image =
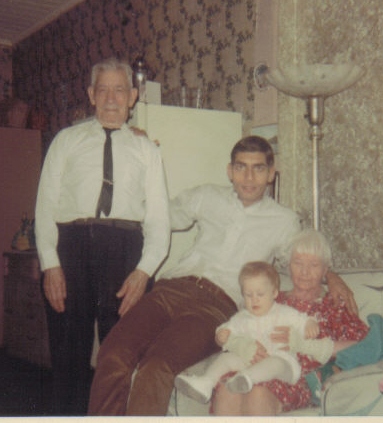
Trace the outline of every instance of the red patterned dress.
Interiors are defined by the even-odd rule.
[[[365,337],[369,330],[368,326],[355,315],[348,312],[344,303],[337,307],[333,307],[332,299],[328,293],[322,298],[312,302],[301,300],[288,296],[286,292],[281,292],[277,298],[277,302],[290,306],[311,316],[315,316],[320,326],[320,333],[318,338],[331,337],[334,341],[347,340],[355,340],[359,341]],[[259,385],[267,387],[278,399],[282,404],[284,413],[285,412],[310,406],[311,393],[304,376],[321,366],[318,362],[311,359],[307,356],[297,353],[302,369],[301,377],[296,384],[292,385],[276,379],[270,381],[258,383]],[[230,375],[226,375],[221,381],[225,380]]]
[[[349,313],[344,303],[338,307],[334,308],[330,295],[328,294],[314,302],[310,302],[296,299],[290,296],[285,292],[281,292],[277,299],[278,302],[292,307],[311,316],[315,316],[320,326],[320,333],[318,338],[329,337],[335,341],[346,340],[355,340],[359,341],[365,337],[369,330],[368,326],[355,315]],[[305,407],[310,406],[311,393],[304,376],[320,366],[320,363],[310,359],[309,357],[298,353],[298,358],[302,368],[302,375],[298,382],[294,385],[275,380],[260,383],[260,385],[265,386],[276,396],[283,405],[283,412]]]

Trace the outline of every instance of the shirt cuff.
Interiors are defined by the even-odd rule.
[[[41,272],[42,271],[52,268],[61,266],[61,264],[58,256],[56,250],[52,250],[54,251],[44,252],[42,253],[38,252]]]
[[[148,274],[150,278],[151,277],[159,267],[165,257],[165,256],[161,259],[153,259],[153,256],[149,257],[151,258],[146,257],[142,257],[141,259],[136,267],[141,270]]]

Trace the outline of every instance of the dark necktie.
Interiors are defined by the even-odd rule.
[[[103,182],[101,191],[100,196],[98,202],[96,213],[96,217],[99,218],[102,211],[107,217],[110,213],[112,205],[113,187],[113,165],[112,150],[112,146],[111,133],[116,129],[103,128],[106,134],[106,140],[104,146],[103,176]]]

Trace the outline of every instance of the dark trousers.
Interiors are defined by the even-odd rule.
[[[130,230],[93,224],[73,226],[58,224],[59,233],[58,252],[66,280],[67,295],[64,313],[56,313],[46,301],[46,305],[54,384],[54,415],[86,415],[92,372],[90,364],[94,334],[94,324],[96,318],[98,323],[99,338],[101,342],[119,318],[118,309],[120,302],[116,297],[116,293],[128,275],[136,266],[141,257],[143,238],[140,230]]]
[[[88,415],[121,415],[162,416],[166,414],[175,376],[187,367],[219,350],[214,340],[216,327],[229,319],[237,310],[235,303],[227,297],[215,295],[198,285],[193,277],[158,281],[151,292],[146,295],[130,310],[117,323],[106,338],[99,352],[96,370],[92,385]],[[137,370],[133,383],[132,376],[135,369]]]

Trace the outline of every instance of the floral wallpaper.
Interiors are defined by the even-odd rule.
[[[47,145],[55,133],[83,113],[91,114],[86,93],[91,65],[100,59],[113,55],[128,58],[132,63],[139,54],[144,56],[152,71],[154,80],[162,83],[163,95],[182,84],[206,87],[207,95],[204,108],[241,111],[244,118],[244,133],[249,133],[254,121],[254,99],[260,96],[253,83],[253,70],[260,58],[255,56],[256,30],[259,26],[258,0],[87,0],[13,48],[14,94],[45,114],[47,122],[43,136]],[[321,229],[332,244],[335,267],[383,267],[383,238],[381,228],[383,204],[383,145],[381,138],[383,131],[382,95],[383,77],[383,11],[380,0],[321,0],[273,0],[279,5],[278,22],[277,62],[281,67],[296,63],[336,63],[352,60],[365,67],[365,75],[353,87],[325,100],[324,136],[319,145],[320,207]],[[300,214],[304,226],[312,226],[312,161],[305,101],[278,93],[278,161],[281,173],[280,202],[291,207]]]
[[[253,82],[254,54],[254,38],[257,13],[255,0],[243,0],[87,0],[38,32],[18,44],[14,52],[14,88],[17,95],[34,107],[40,109],[47,117],[46,140],[50,139],[57,130],[67,125],[84,112],[90,114],[86,93],[91,66],[99,60],[113,55],[126,58],[132,63],[139,55],[143,55],[152,72],[155,81],[162,83],[163,97],[172,89],[184,84],[204,87],[207,92],[204,107],[243,112],[245,126],[250,127],[253,114],[254,86]]]
[[[336,267],[352,268],[357,267],[383,267],[383,235],[382,228],[383,192],[383,114],[382,110],[383,62],[383,12],[381,0],[344,0],[337,2],[330,0],[279,0],[279,35],[278,64],[282,68],[293,63],[339,63],[352,61],[365,68],[365,74],[354,86],[325,100],[325,118],[322,126],[323,138],[319,143],[319,172],[321,229],[331,243]],[[303,100],[279,94],[279,145],[281,169],[281,201],[291,206],[300,213],[305,226],[312,226],[312,144],[308,137],[309,124],[305,118],[306,106]]]
[[[12,93],[12,48],[4,45],[0,45],[0,101],[6,98],[11,97]]]

